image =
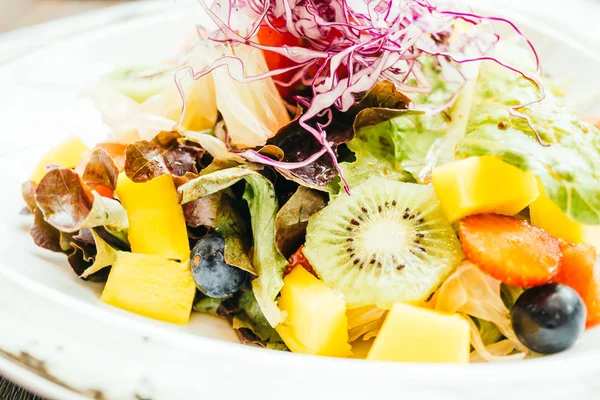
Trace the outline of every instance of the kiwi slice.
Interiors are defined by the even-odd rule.
[[[349,308],[372,305],[387,309],[395,302],[418,302],[426,299],[464,258],[461,246],[455,232],[442,213],[438,200],[431,186],[406,183],[375,177],[354,188],[350,196],[341,196],[331,202],[323,209],[309,219],[304,254],[324,283],[343,294]]]
[[[102,82],[112,86],[127,96],[140,103],[142,103],[149,98],[161,92],[168,84],[173,82],[174,71],[170,69],[159,67],[129,67],[118,69],[106,75],[102,78]]]

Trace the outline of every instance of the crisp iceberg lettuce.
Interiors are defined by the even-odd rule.
[[[537,85],[520,75],[492,63],[483,63],[475,91],[474,102],[478,107],[473,107],[465,136],[458,149],[458,156],[463,157],[493,155],[524,170],[532,171],[542,182],[548,196],[570,217],[585,224],[600,225],[600,131],[591,124],[581,121],[576,113],[564,105],[562,100],[547,92],[545,100],[517,110],[529,119],[530,123],[524,118],[514,116],[510,108],[540,99],[541,93]]]

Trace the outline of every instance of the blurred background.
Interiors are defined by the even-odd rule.
[[[83,12],[95,10],[113,5],[134,2],[138,0],[0,0],[0,33],[6,32],[62,17],[78,14]]]

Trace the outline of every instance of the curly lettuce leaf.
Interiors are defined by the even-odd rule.
[[[275,234],[276,246],[281,255],[288,258],[302,245],[304,241],[309,217],[326,206],[327,202],[327,196],[323,193],[306,187],[300,186],[292,196],[277,213],[275,227]]]
[[[96,147],[92,152],[83,172],[82,179],[87,186],[91,188],[95,188],[102,187],[112,191],[116,190],[117,181],[119,172],[119,168],[113,158],[106,150],[101,147]]]
[[[26,205],[25,210],[21,213],[27,215],[32,213],[36,210],[37,206],[35,199],[35,194],[37,187],[37,183],[33,181],[27,181],[22,184],[22,197]]]
[[[248,174],[245,179],[248,184],[243,198],[247,201],[250,211],[254,245],[253,262],[259,277],[252,282],[255,297],[269,323],[274,327],[283,321],[283,315],[276,304],[275,299],[283,287],[283,271],[287,264],[286,259],[280,255],[275,246],[275,221],[278,208],[277,198],[272,183],[258,173]]]
[[[239,297],[239,311],[234,315],[232,323],[234,329],[240,330],[245,329],[249,330],[259,339],[259,343],[268,348],[279,350],[287,350],[287,347],[279,335],[266,319],[252,291],[246,291]]]
[[[590,225],[600,225],[600,131],[592,125],[581,121],[575,112],[563,104],[562,100],[548,92],[545,100],[518,110],[530,119],[531,127],[525,119],[512,116],[509,107],[537,100],[541,95],[537,86],[520,75],[494,64],[483,64],[475,90],[474,103],[478,105],[473,108],[465,136],[458,150],[458,155],[463,158],[474,156],[491,155],[499,157],[506,162],[527,171],[532,171],[541,181],[549,198],[553,200],[566,215],[579,222]],[[542,142],[536,137],[536,131]]]
[[[355,138],[346,145],[354,154],[355,160],[351,162],[344,162],[340,164],[342,170],[347,180],[351,186],[358,185],[372,176],[377,175],[400,181],[411,181],[415,180],[401,163],[408,160],[409,164],[415,164],[414,160],[418,155],[412,153],[411,146],[425,149],[425,153],[433,142],[429,140],[431,136],[427,135],[426,143],[420,139],[421,133],[415,128],[418,121],[416,114],[411,117],[407,116],[361,129]],[[405,161],[407,155],[412,158]]]
[[[279,335],[266,319],[252,291],[247,291],[243,291],[227,299],[216,299],[200,296],[194,305],[194,310],[198,312],[209,314],[227,319],[232,325],[233,329],[237,331],[240,341],[244,344],[255,344],[267,348],[278,350],[289,350]]]
[[[245,222],[238,208],[234,204],[234,199],[225,191],[221,191],[183,205],[185,219],[188,225],[193,228],[203,226],[213,228],[223,236],[225,244],[224,253],[225,262],[230,265],[235,266],[256,276],[256,272],[248,255],[248,245],[245,240],[248,236]]]
[[[218,192],[228,188],[240,181],[250,174],[259,174],[254,171],[255,167],[251,164],[242,165],[238,167],[228,167],[229,163],[225,163],[223,169],[211,168],[212,165],[206,168],[211,170],[207,174],[205,169],[200,176],[178,187],[178,191],[180,195],[182,205],[195,200]]]
[[[203,148],[193,143],[184,141],[178,132],[162,132],[149,141],[142,140],[131,144],[126,148],[125,171],[126,175],[133,181],[138,183],[142,183],[164,174],[170,174],[176,177],[182,177],[189,173],[194,174],[198,174],[198,163],[204,152]]]
[[[61,244],[61,232],[57,229],[45,221],[43,214],[39,208],[34,208],[34,221],[29,230],[31,236],[35,244],[40,247],[55,252],[64,252],[65,250]]]
[[[391,120],[382,108],[366,109],[359,114],[355,123],[357,130],[356,137],[346,145],[354,154],[355,160],[341,163],[341,168],[351,186],[359,184],[374,174],[402,181],[415,181],[421,183],[429,183],[431,172],[436,165],[454,160],[454,148],[463,135],[466,125],[466,119],[472,105],[473,85],[470,80],[463,88],[449,113],[443,112],[434,112],[430,110],[452,102],[453,93],[460,89],[459,84],[450,82],[441,75],[441,71],[432,61],[424,64],[424,72],[432,87],[429,93],[415,96],[414,101],[421,111],[415,110],[398,110]],[[364,125],[364,118],[372,112],[385,116],[382,120],[372,119]]]
[[[80,276],[81,278],[85,279],[107,267],[111,266],[116,260],[118,251],[111,246],[100,237],[96,231],[92,229],[91,234],[93,238],[96,250],[92,265],[85,269]]]
[[[269,323],[275,328],[283,319],[283,315],[277,306],[275,300],[283,285],[283,271],[288,262],[278,252],[275,245],[275,220],[278,209],[278,203],[273,184],[264,176],[253,170],[251,166],[240,166],[216,171],[198,177],[182,185],[178,188],[183,204],[188,203],[202,197],[210,195],[228,188],[243,179],[247,182],[244,198],[247,202],[250,210],[253,240],[254,248],[252,262],[258,276],[252,283],[255,297]]]
[[[67,168],[55,168],[46,174],[37,187],[35,196],[37,205],[42,212],[46,221],[55,228],[63,232],[76,232],[84,228],[89,228],[105,226],[110,230],[116,232],[127,229],[129,225],[126,211],[118,201],[100,196],[96,191],[92,191],[90,196],[89,190],[75,171]]]
[[[361,128],[378,124],[403,114],[409,106],[411,100],[397,90],[394,84],[388,81],[380,81],[348,110],[342,113],[334,109],[331,110],[332,120],[326,129],[327,139],[335,151],[341,145],[352,140]],[[268,143],[279,148],[285,153],[281,161],[288,162],[299,162],[305,160],[321,149],[322,145],[307,131],[300,126],[298,119],[301,114],[300,109],[295,119],[281,129]],[[327,185],[336,178],[337,172],[329,154],[325,154],[309,165],[291,170],[277,169],[283,176],[300,184],[307,187],[320,190],[326,190]],[[313,124],[327,122],[327,117],[313,121]]]
[[[104,233],[103,228],[93,229],[85,228],[80,231],[70,239],[70,246],[71,252],[68,256],[68,260],[74,272],[82,279],[97,282],[106,282],[110,271],[110,267],[116,259],[119,250],[114,248],[102,238]]]

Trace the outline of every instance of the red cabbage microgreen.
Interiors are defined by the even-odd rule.
[[[535,132],[529,120],[519,109],[543,100],[545,96],[543,87],[535,75],[522,71],[490,55],[490,51],[500,39],[500,35],[477,28],[489,27],[491,22],[506,23],[526,41],[534,55],[538,72],[540,68],[538,55],[533,45],[515,24],[505,18],[484,16],[457,9],[444,9],[426,0],[215,0],[210,7],[202,0],[197,0],[219,28],[206,39],[220,45],[245,45],[281,55],[296,64],[253,76],[245,76],[243,61],[234,56],[222,56],[198,72],[188,66],[177,73],[176,82],[187,72],[196,80],[219,67],[227,67],[232,79],[244,83],[272,77],[280,86],[291,87],[303,85],[310,89],[310,95],[294,97],[307,108],[298,120],[301,127],[314,136],[322,148],[312,156],[300,162],[288,162],[276,161],[253,150],[243,150],[238,154],[250,161],[290,170],[308,165],[325,154],[329,155],[348,193],[350,188],[339,167],[333,145],[327,138],[328,122],[315,124],[314,119],[333,107],[344,113],[355,103],[358,96],[369,90],[380,80],[390,80],[402,93],[428,93],[431,86],[422,70],[420,57],[435,57],[445,76],[453,75],[459,77],[463,86],[467,79],[462,70],[462,64],[490,60],[518,73],[538,86],[543,94],[537,100],[511,107],[511,115],[526,119]],[[302,46],[272,46],[256,41],[256,34],[261,26],[266,26],[283,35],[291,35],[302,40]],[[441,112],[452,106],[461,88],[443,105],[431,106],[427,111],[431,113]],[[275,77],[291,71],[297,71],[288,82],[278,82]],[[458,20],[471,26],[471,30],[461,32],[455,27]],[[543,143],[536,131],[539,142]]]

